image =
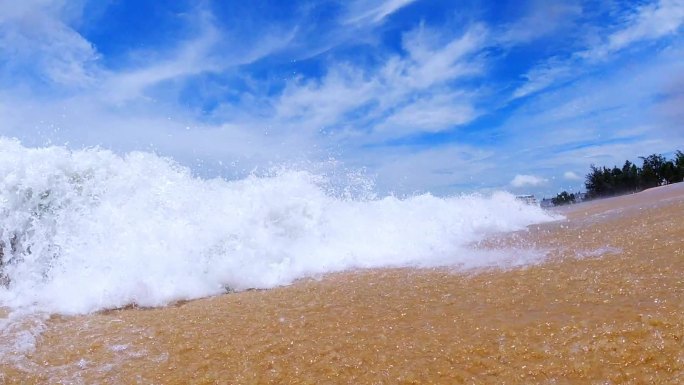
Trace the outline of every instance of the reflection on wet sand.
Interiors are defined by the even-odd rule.
[[[337,274],[267,291],[250,291],[194,301],[158,309],[123,309],[76,317],[51,317],[34,350],[14,361],[0,363],[0,383],[153,383],[157,384],[272,383],[340,383],[443,384],[466,383],[684,383],[684,224],[684,187],[672,186],[633,195],[579,205],[565,211],[568,219],[488,240],[478,247],[509,249],[533,248],[547,252],[549,261],[525,268],[460,273],[444,269],[423,270],[407,269],[363,271]]]

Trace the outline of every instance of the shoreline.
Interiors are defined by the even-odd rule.
[[[619,195],[611,197],[599,198],[563,206],[551,207],[549,211],[564,214],[564,213],[572,215],[576,213],[584,216],[592,214],[602,210],[608,210],[609,208],[628,207],[637,204],[658,204],[658,200],[663,200],[676,199],[684,193],[684,181],[672,184],[655,187],[633,193]]]
[[[0,378],[10,383],[43,383],[57,380],[127,384],[134,378],[143,383],[478,383],[684,383],[684,261],[682,217],[684,210],[684,185],[602,200],[568,210],[565,220],[532,226],[529,230],[497,236],[481,247],[508,250],[532,248],[547,252],[545,262],[518,268],[460,272],[448,268],[426,269],[380,269],[335,273],[268,290],[233,293],[153,309],[126,308],[73,317],[51,316],[38,340],[36,350],[24,357],[21,365],[0,364]]]

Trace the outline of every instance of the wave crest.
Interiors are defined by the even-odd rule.
[[[497,258],[486,257],[466,246],[494,232],[517,230],[531,224],[554,219],[541,209],[518,202],[508,193],[440,198],[427,194],[401,199],[391,196],[380,198],[333,193],[350,190],[342,186],[331,187],[328,178],[305,171],[283,170],[271,176],[250,176],[242,180],[200,179],[170,159],[139,151],[120,156],[102,149],[71,151],[62,147],[28,148],[13,140],[0,139],[0,223],[1,269],[5,287],[0,288],[0,306],[31,307],[63,313],[80,313],[127,305],[158,306],[175,300],[202,297],[231,289],[266,288],[288,284],[299,278],[354,268],[457,265],[464,268],[501,263]]]

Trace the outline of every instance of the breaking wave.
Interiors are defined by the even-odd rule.
[[[151,153],[137,152],[120,155],[99,148],[74,151],[61,147],[27,148],[15,140],[0,138],[0,306],[73,314],[129,305],[156,306],[174,301],[216,294],[229,289],[266,288],[288,284],[299,278],[356,268],[452,266],[463,268],[508,264],[507,256],[487,254],[467,247],[491,233],[521,229],[525,226],[554,219],[540,208],[523,204],[507,193],[440,198],[427,194],[401,199],[391,196],[378,198],[368,194],[350,194],[345,186],[335,186],[324,176],[302,171],[284,170],[269,176],[250,176],[242,180],[200,179],[172,160]]]

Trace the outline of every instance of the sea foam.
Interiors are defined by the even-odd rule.
[[[218,294],[229,289],[266,288],[289,284],[296,279],[355,268],[454,266],[465,268],[504,264],[506,258],[480,252],[467,246],[495,232],[518,230],[528,225],[554,219],[542,209],[522,203],[506,192],[442,198],[426,194],[405,198],[344,195],[345,186],[331,187],[327,177],[308,172],[284,170],[270,176],[250,176],[240,180],[200,179],[171,159],[139,151],[121,155],[103,149],[69,150],[63,147],[27,148],[15,140],[0,139],[0,239],[2,243],[5,286],[0,286],[0,306],[73,314],[129,305],[156,306],[179,300]]]

